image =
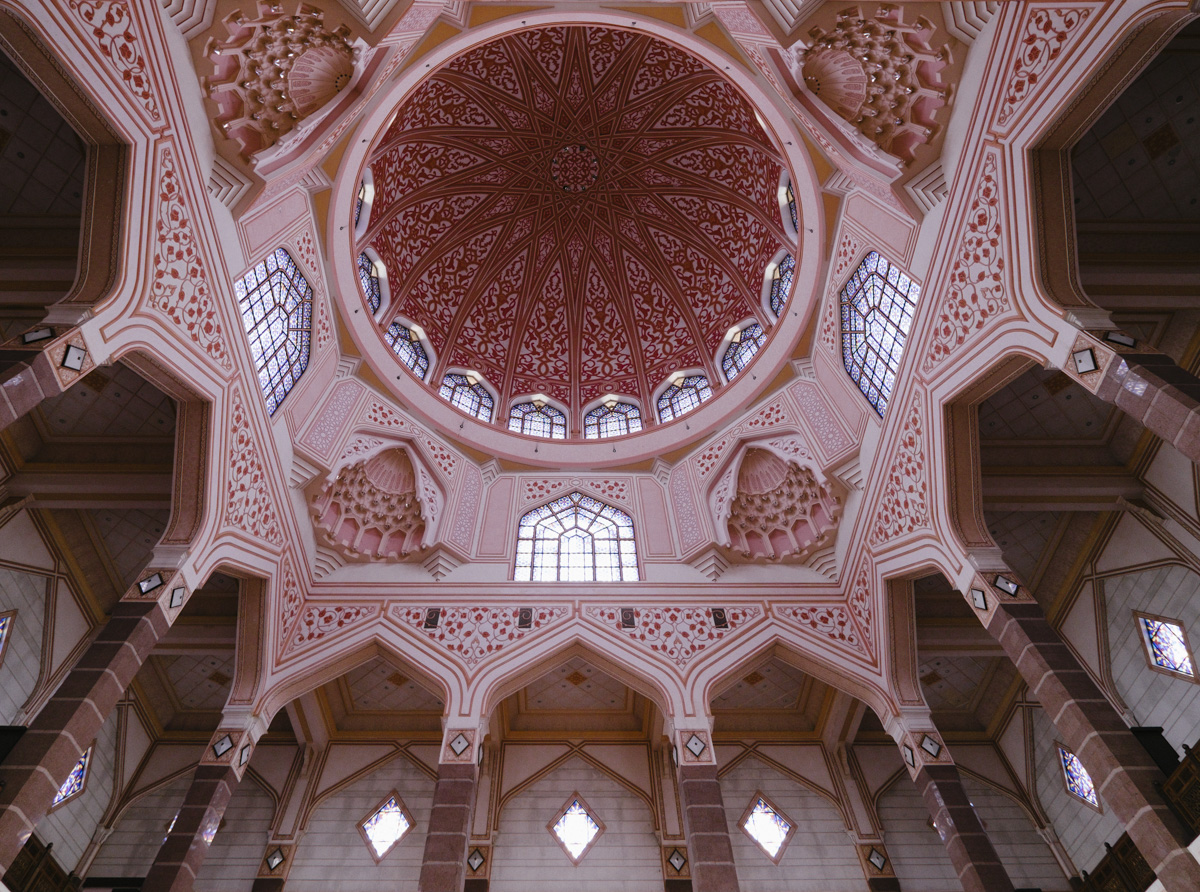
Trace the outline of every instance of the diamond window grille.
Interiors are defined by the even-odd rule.
[[[588,412],[584,419],[584,435],[586,439],[597,439],[628,435],[642,430],[642,421],[639,408],[631,403],[616,402],[611,405],[602,405]]]
[[[494,401],[487,389],[472,376],[455,373],[445,375],[438,394],[461,411],[486,422],[491,422],[493,418]]]
[[[657,401],[657,409],[660,421],[666,423],[687,414],[712,397],[713,393],[710,383],[705,375],[700,374],[685,377],[671,384],[660,396]]]
[[[578,865],[606,828],[594,814],[582,797],[576,791],[553,818],[546,827],[559,843],[574,865]]]
[[[566,414],[553,406],[544,403],[532,402],[514,404],[509,413],[508,429],[514,432],[537,437],[557,439],[565,439],[567,430]]]
[[[54,798],[51,807],[56,807],[81,794],[85,788],[90,768],[93,751],[93,747],[89,746],[72,769],[66,780],[59,789]]]
[[[393,322],[386,331],[384,335],[385,340],[402,363],[422,380],[426,377],[429,367],[429,358],[416,332],[399,322]]]
[[[722,369],[728,381],[732,381],[750,362],[766,340],[766,333],[761,324],[756,322],[748,325],[735,335],[725,352],[722,361]]]
[[[773,271],[770,289],[770,307],[776,317],[780,317],[787,303],[790,293],[794,276],[795,266],[794,257],[789,253],[783,256]]]
[[[626,513],[577,491],[526,513],[520,520],[514,576],[515,581],[621,582],[639,580],[639,573],[632,518]]]
[[[766,796],[759,792],[754,797],[739,822],[741,828],[773,862],[779,863],[789,842],[795,831],[795,824],[782,813]]]
[[[1076,755],[1061,744],[1057,744],[1065,784],[1068,792],[1094,808],[1100,809],[1100,804],[1091,777]]]
[[[367,303],[373,313],[378,311],[382,302],[382,293],[380,279],[375,262],[363,251],[359,255],[357,265],[359,280]]]
[[[1195,667],[1183,626],[1176,621],[1160,617],[1137,613],[1136,617],[1151,666],[1164,672],[1194,680],[1196,679]]]
[[[287,251],[280,247],[234,283],[235,291],[261,389],[269,411],[272,415],[304,372],[309,361],[313,306],[313,290]]]
[[[881,417],[884,413],[893,390],[901,358],[919,295],[919,288],[908,276],[877,252],[873,251],[867,255],[840,292],[840,308],[843,363],[846,371]]]
[[[378,862],[387,856],[412,828],[414,822],[397,791],[394,790],[382,801],[359,823],[358,827],[375,861]]]

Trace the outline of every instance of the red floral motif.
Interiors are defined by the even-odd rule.
[[[282,651],[294,621],[300,612],[304,598],[289,557],[285,555],[281,567],[278,583],[281,589],[281,607],[279,628],[278,649]]]
[[[726,608],[727,629],[716,628],[712,608],[686,607],[635,607],[635,626],[631,629],[622,627],[620,607],[584,607],[585,615],[616,632],[633,640],[670,660],[682,669],[707,648],[763,613],[758,607]]]
[[[791,421],[791,414],[783,397],[775,397],[772,401],[763,406],[752,416],[736,426],[707,448],[694,459],[697,469],[698,475],[701,480],[709,474],[720,460],[728,446],[739,441],[744,435],[771,428]]]
[[[996,119],[1001,128],[1008,124],[1020,106],[1046,75],[1072,36],[1084,24],[1091,10],[1076,7],[1054,8],[1038,6],[1033,8],[1025,24],[1020,43],[1020,51],[1013,71],[1007,80],[1008,87]]]
[[[454,479],[458,457],[446,446],[434,438],[421,428],[377,400],[372,400],[366,409],[365,420],[369,423],[388,429],[410,432],[419,446],[428,457],[443,473],[447,479]]]
[[[436,629],[428,629],[424,626],[428,607],[392,607],[392,617],[427,636],[431,641],[444,647],[462,659],[469,668],[473,668],[488,657],[500,652],[504,647],[556,622],[570,613],[567,607],[540,607],[532,609],[531,628],[523,629],[518,628],[519,608],[470,608],[460,607],[442,608]]]
[[[921,416],[922,394],[918,391],[911,401],[892,461],[883,464],[889,471],[870,538],[871,547],[876,547],[919,529],[928,528],[930,524],[926,474],[926,459],[923,441],[923,425]]]
[[[829,278],[821,329],[821,341],[833,354],[840,354],[840,293],[852,265],[860,253],[862,245],[856,234],[850,230],[843,234],[838,246]]]
[[[137,98],[152,120],[157,123],[162,120],[145,60],[138,46],[140,38],[129,4],[122,0],[82,2],[78,0],[70,0],[69,6],[89,29],[102,53]]]
[[[591,491],[604,500],[620,502],[629,505],[632,501],[631,496],[632,478],[542,478],[524,479],[523,484],[523,502],[540,502],[567,490]]]
[[[227,370],[233,367],[224,343],[224,333],[219,311],[212,295],[207,274],[193,231],[192,219],[184,201],[184,196],[172,149],[164,145],[159,156],[158,177],[158,218],[156,226],[156,246],[148,304],[163,314],[184,331],[214,360]]]
[[[236,386],[231,390],[230,447],[227,492],[224,522],[227,526],[237,528],[277,546],[283,544],[283,537],[264,467],[240,389]]]
[[[870,585],[873,578],[872,566],[869,558],[864,557],[858,573],[848,595],[848,606],[868,651],[874,652],[872,600],[870,590]]]
[[[1009,309],[1011,305],[1004,283],[1005,262],[1001,252],[1002,235],[1001,220],[1001,191],[997,176],[997,153],[987,153],[976,193],[966,217],[965,229],[934,330],[932,344],[921,369],[927,373],[959,347],[972,335],[978,333],[990,320]]]
[[[373,618],[379,613],[378,605],[327,606],[316,606],[309,604],[304,609],[296,628],[287,645],[284,654],[287,655],[308,644],[324,639],[330,635]]]
[[[777,610],[777,614],[820,636],[849,647],[861,653],[867,652],[860,638],[850,612],[842,605],[823,605],[819,606],[785,607]]]

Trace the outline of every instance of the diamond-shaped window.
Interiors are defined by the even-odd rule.
[[[54,797],[51,808],[54,808],[81,794],[85,788],[90,768],[93,747],[89,746],[77,762],[67,778]]]
[[[762,850],[775,864],[780,861],[789,842],[795,831],[795,825],[761,792],[755,795],[739,822],[739,826]]]
[[[574,793],[549,823],[547,828],[559,843],[573,864],[579,864],[583,858],[606,828],[578,793]]]
[[[394,790],[359,823],[359,829],[375,861],[379,862],[396,846],[412,827],[414,822],[398,793]]]

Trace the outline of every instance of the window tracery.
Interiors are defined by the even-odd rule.
[[[494,401],[491,394],[474,375],[455,373],[445,375],[439,391],[440,396],[465,413],[486,422],[493,421]]]
[[[777,318],[781,316],[791,291],[795,268],[795,261],[792,254],[788,253],[776,264],[772,274],[770,289],[770,308]]]
[[[90,767],[93,747],[89,746],[77,762],[53,799],[52,808],[57,806],[79,795],[85,787]]]
[[[1147,656],[1152,667],[1170,674],[1196,680],[1194,663],[1183,626],[1178,622],[1161,617],[1136,612],[1137,624],[1147,651]]]
[[[867,254],[840,292],[840,305],[843,361],[846,371],[881,417],[884,413],[893,390],[901,358],[919,295],[919,288],[910,278],[878,252],[873,251]]]
[[[751,361],[766,340],[766,333],[761,324],[754,322],[746,326],[734,334],[722,358],[722,369],[727,381],[732,381]]]
[[[555,439],[565,439],[567,431],[566,415],[560,410],[549,404],[537,400],[515,404],[511,407],[508,422],[508,429],[514,432],[532,436]]]
[[[278,248],[235,283],[235,292],[264,398],[272,415],[305,371],[309,361],[314,291],[286,249]]]
[[[514,577],[516,581],[618,582],[639,580],[639,574],[632,518],[625,512],[578,492],[574,492],[526,513],[520,520]]]
[[[666,423],[687,414],[712,397],[713,393],[707,377],[701,373],[678,378],[659,397],[656,405],[660,422]]]
[[[408,368],[423,381],[428,373],[429,365],[429,357],[417,332],[397,321],[392,323],[384,334],[384,338],[393,351]]]
[[[642,420],[638,406],[625,402],[614,401],[597,407],[588,412],[584,418],[584,435],[586,439],[598,439],[628,435],[642,430]]]
[[[379,276],[375,262],[364,252],[360,252],[358,259],[358,276],[367,303],[373,313],[378,312],[382,301],[382,294]]]
[[[0,613],[0,665],[2,665],[6,654],[16,614],[15,609]]]

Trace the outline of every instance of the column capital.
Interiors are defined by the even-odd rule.
[[[200,760],[201,765],[231,768],[239,781],[243,778],[247,766],[252,756],[257,740],[266,732],[266,723],[257,715],[243,716],[227,714],[223,717],[221,725],[213,734]]]
[[[672,720],[670,734],[673,758],[677,767],[696,765],[715,765],[715,755],[712,743],[712,718],[707,716],[691,716],[684,718]]]
[[[921,769],[931,765],[953,765],[954,763],[949,750],[937,729],[927,708],[902,708],[901,714],[888,717],[884,728],[896,742],[902,758],[911,778],[916,779]]]
[[[142,571],[120,600],[124,602],[135,602],[140,603],[157,602],[171,624],[178,617],[190,597],[192,589],[185,578],[183,571],[177,567],[151,566]]]
[[[482,761],[483,751],[487,730],[486,724],[472,718],[458,717],[458,719],[448,719],[444,722],[442,744],[439,759],[440,764],[462,764],[476,766]]]

